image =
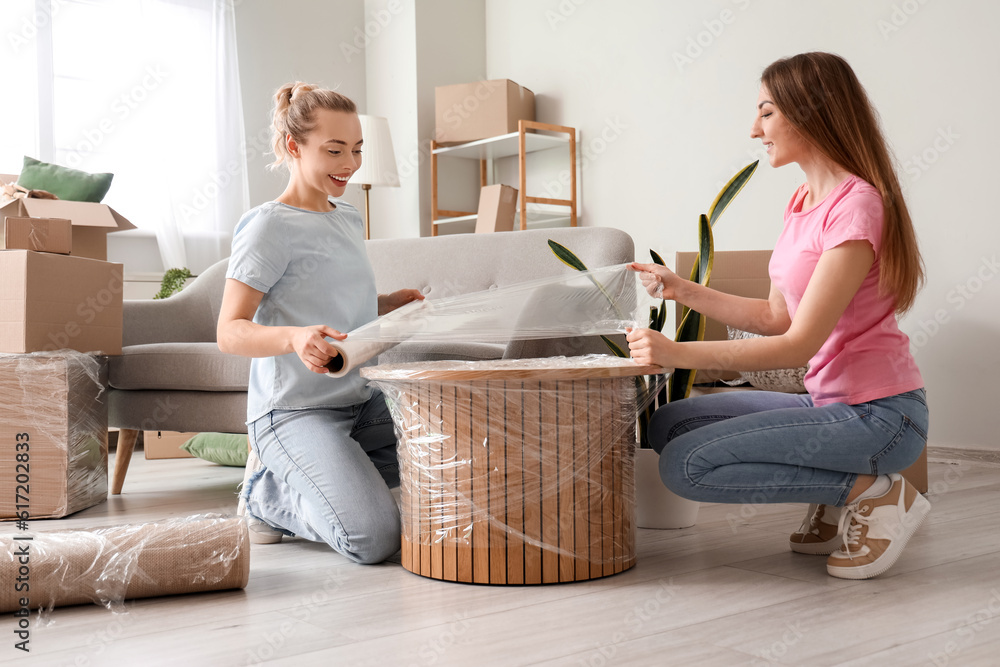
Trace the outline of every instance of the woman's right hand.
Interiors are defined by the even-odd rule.
[[[339,340],[345,340],[348,335],[325,325],[313,325],[297,328],[293,333],[291,342],[293,350],[308,369],[317,373],[325,373],[329,370],[325,367],[339,353],[326,339],[327,337]]]
[[[661,298],[675,301],[677,286],[682,279],[673,272],[662,265],[651,263],[647,264],[631,263],[626,268],[640,273],[640,278],[648,293],[655,298]]]

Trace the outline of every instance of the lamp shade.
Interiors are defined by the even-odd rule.
[[[389,126],[386,118],[359,114],[363,138],[362,163],[360,168],[351,178],[352,183],[363,185],[399,187],[400,183],[397,171],[396,162]]]

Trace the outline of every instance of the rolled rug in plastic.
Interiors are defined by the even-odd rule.
[[[105,527],[88,530],[7,534],[0,537],[0,582],[0,614],[27,608],[33,609],[93,603],[112,608],[129,599],[242,588],[248,583],[250,551],[247,528],[243,519],[209,515],[199,515],[150,523]]]

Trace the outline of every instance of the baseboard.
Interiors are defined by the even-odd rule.
[[[941,462],[973,462],[993,466],[1000,467],[1000,450],[990,450],[950,447],[928,446],[928,459],[932,461]]]

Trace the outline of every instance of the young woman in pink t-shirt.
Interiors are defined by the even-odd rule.
[[[931,506],[898,472],[915,462],[927,442],[928,414],[922,378],[909,351],[909,339],[897,327],[897,316],[910,308],[925,276],[912,223],[874,110],[850,66],[839,55],[808,53],[777,61],[764,70],[751,137],[761,139],[774,168],[797,162],[807,180],[793,195],[785,211],[784,226],[770,262],[771,291],[768,299],[750,299],[724,294],[683,279],[657,264],[633,264],[650,293],[673,299],[725,324],[765,336],[735,341],[676,343],[657,332],[638,328],[627,335],[632,356],[638,362],[677,368],[727,367],[748,371],[810,366],[804,382],[809,394],[798,395],[759,391],[722,393],[687,399],[659,408],[650,423],[650,440],[661,453],[660,470],[665,484],[679,495],[696,500],[733,503],[811,503],[804,523],[789,539],[793,552],[828,555],[827,570],[832,576],[859,580],[876,576],[890,568]]]

